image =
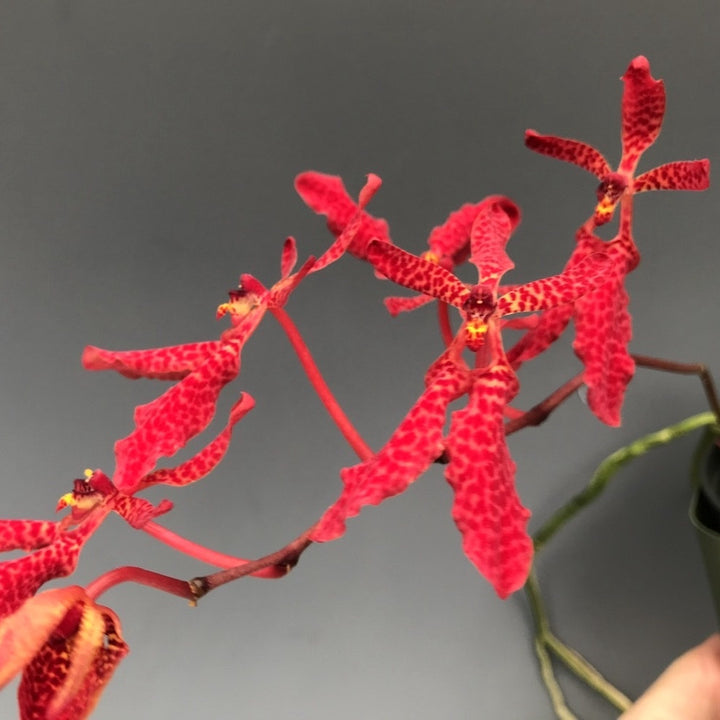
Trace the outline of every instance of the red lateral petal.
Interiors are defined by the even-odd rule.
[[[605,253],[595,253],[576,263],[572,264],[560,274],[518,286],[498,299],[497,311],[500,316],[512,313],[540,311],[571,303],[602,283],[611,271],[611,261]]]
[[[128,436],[115,443],[116,466],[113,482],[119,491],[129,495],[135,492],[143,477],[151,471],[160,457],[171,457],[193,437],[206,428],[214,415],[217,400],[224,386],[235,378],[239,372],[241,343],[237,341],[224,344],[199,367],[152,402],[137,407],[135,411],[135,430]]]
[[[532,359],[542,353],[556,341],[566,328],[573,313],[573,304],[563,305],[546,311],[541,315],[535,327],[527,331],[519,341],[507,351],[507,359],[513,369],[517,370],[521,364]]]
[[[434,297],[458,307],[469,294],[468,288],[451,272],[430,261],[418,257],[385,242],[374,241],[368,246],[367,259],[381,274],[398,284]]]
[[[358,210],[336,239],[335,243],[320,257],[312,268],[312,272],[317,272],[341,257],[355,239],[363,223],[363,211],[382,184],[381,178],[375,174],[369,173],[366,182],[359,194]]]
[[[327,223],[329,229],[337,238],[359,210],[347,192],[341,178],[312,171],[308,171],[297,176],[295,180],[295,189],[307,205],[317,213],[327,216]],[[376,218],[363,211],[358,229],[348,248],[348,252],[362,259],[366,257],[367,244],[375,237],[390,242],[389,229],[386,220]]]
[[[204,448],[191,458],[177,467],[159,469],[145,477],[142,483],[142,487],[158,484],[162,484],[174,486],[183,486],[194,482],[208,475],[222,460],[229,446],[234,425],[248,413],[255,405],[254,399],[247,393],[243,393],[241,397],[231,410],[228,423],[218,436]]]
[[[44,547],[50,544],[60,535],[61,531],[59,523],[54,521],[36,520],[11,519],[9,520],[0,520],[0,552],[15,550],[23,550],[28,551]]]
[[[630,64],[622,79],[625,83],[622,101],[622,156],[619,171],[632,175],[642,154],[658,138],[665,111],[665,91],[663,82],[652,78],[648,61],[644,56],[637,56]]]
[[[281,258],[281,278],[284,279],[288,277],[296,265],[298,256],[295,239],[290,235],[284,242]]]
[[[147,500],[139,497],[123,495],[121,493],[114,501],[114,509],[130,526],[136,529],[140,529],[148,522],[163,514],[168,512],[173,509],[173,503],[168,500],[162,500],[157,507]]]
[[[97,508],[90,513],[77,528],[62,533],[51,544],[25,556],[0,563],[0,619],[16,611],[26,600],[34,595],[43,584],[51,580],[69,575],[75,570],[83,545],[104,519],[112,508],[108,505]]]
[[[677,190],[700,191],[709,188],[709,180],[710,162],[706,159],[701,160],[670,162],[657,167],[639,176],[634,180],[633,189],[635,193],[652,190]]]
[[[505,247],[513,231],[520,221],[520,210],[508,197],[494,196],[491,202],[484,202],[479,210],[471,229],[471,262],[478,268],[480,283],[497,285],[503,274],[515,266],[505,251]]]
[[[575,312],[576,337],[573,348],[585,367],[585,382],[588,388],[588,406],[600,420],[611,426],[619,426],[621,421],[620,413],[626,387],[633,376],[635,364],[627,349],[632,335],[627,293],[624,288],[624,276],[618,272],[599,287],[576,302]]]
[[[21,720],[47,720],[49,707],[66,680],[75,646],[76,636],[68,639],[54,638],[48,641],[25,670],[18,692]],[[106,608],[96,606],[104,622],[102,643],[95,653],[91,663],[74,694],[60,710],[53,720],[83,720],[90,715],[116,668],[129,650],[121,635],[119,624],[114,614]]]
[[[433,301],[433,298],[428,295],[420,294],[412,297],[391,297],[385,298],[384,303],[387,309],[393,317],[402,312],[411,311]]]
[[[27,600],[12,613],[0,620],[0,690],[31,661],[72,607],[85,597],[84,589],[75,586],[49,590]]]
[[[564,161],[572,163],[588,171],[601,179],[612,171],[609,164],[600,152],[590,145],[580,141],[547,135],[541,135],[533,130],[526,130],[525,137],[525,146],[537,152]]]
[[[82,360],[83,367],[88,370],[113,370],[130,379],[145,378],[172,380],[181,379],[196,368],[220,347],[220,341],[207,341],[154,349],[129,351],[110,351],[88,345],[83,351]]]
[[[283,307],[286,303],[290,295],[304,278],[313,268],[316,262],[315,258],[311,256],[308,258],[299,271],[288,277],[280,280],[270,289],[266,302],[267,307]]]
[[[449,269],[464,262],[470,256],[470,234],[473,223],[483,202],[474,204],[464,204],[457,210],[452,212],[442,225],[434,227],[428,238],[429,253],[433,255],[439,264]]]
[[[531,566],[534,545],[525,528],[531,512],[522,506],[515,489],[515,465],[506,446],[503,415],[504,408],[517,391],[517,381],[513,372],[504,364],[489,369],[474,382],[467,408],[452,413],[447,448],[450,459],[445,476],[455,493],[452,515],[463,538],[463,549],[468,558],[491,583],[500,597],[504,598],[524,585]]]
[[[433,376],[433,380],[392,435],[386,444],[371,460],[340,471],[344,488],[338,500],[324,514],[312,532],[311,539],[318,542],[327,542],[338,538],[345,532],[346,520],[357,515],[365,505],[377,505],[387,498],[401,493],[426,470],[441,453],[444,447],[442,435],[447,405],[467,389],[467,373],[450,362],[446,362]]]

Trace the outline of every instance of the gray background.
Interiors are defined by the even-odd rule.
[[[665,161],[719,156],[718,49],[720,6],[713,2],[411,2],[396,0],[288,2],[4,2],[0,4],[0,437],[2,517],[50,517],[56,499],[87,466],[113,470],[112,443],[130,431],[132,407],[156,396],[164,385],[83,372],[78,359],[86,342],[123,350],[216,337],[215,309],[243,271],[273,283],[284,236],[295,234],[303,256],[327,247],[324,223],[303,206],[291,187],[295,173],[310,168],[342,175],[355,194],[369,170],[385,179],[371,211],[390,220],[394,242],[419,253],[431,228],[461,204],[499,191],[518,201],[525,217],[509,249],[518,267],[507,279],[517,283],[558,271],[571,248],[573,232],[592,207],[595,182],[588,174],[523,149],[524,128],[577,137],[597,145],[614,164],[619,156],[620,76],[634,55],[645,54],[668,88],[668,113],[661,138],[642,161],[642,170]],[[537,673],[522,596],[502,602],[465,559],[449,512],[451,492],[436,467],[404,495],[352,521],[345,539],[307,552],[296,571],[280,582],[245,580],[211,595],[194,611],[178,599],[135,586],[118,587],[103,599],[120,614],[131,649],[94,715],[103,720],[138,718],[551,718],[551,711]],[[628,693],[636,696],[673,657],[708,634],[715,624],[695,542],[686,518],[690,439],[634,463],[600,502],[546,551],[539,565],[556,629]],[[355,461],[313,394],[277,325],[269,317],[245,350],[242,374],[221,403],[222,417],[240,389],[253,393],[259,405],[237,429],[231,452],[216,475],[189,489],[153,493],[177,501],[167,526],[226,552],[255,557],[280,547],[313,522],[339,491],[338,469]],[[431,308],[392,321],[380,305],[389,288],[351,257],[304,283],[288,305],[329,382],[372,447],[380,447],[422,389],[422,373],[441,348]],[[636,352],[707,363],[720,375],[717,326],[720,208],[715,187],[706,193],[647,194],[637,200],[636,240],[644,254],[641,269],[630,278]],[[698,381],[640,370],[628,394],[622,430],[602,427],[574,397],[547,425],[512,438],[520,495],[533,512],[532,528],[584,484],[596,464],[617,445],[705,408]],[[136,564],[185,578],[206,571],[112,517],[87,547],[74,582],[84,583],[115,565]],[[525,408],[575,374],[579,366],[565,341],[521,374]],[[613,712],[561,673],[572,706],[585,718],[610,718]],[[15,716],[13,692],[0,695],[0,717]]]

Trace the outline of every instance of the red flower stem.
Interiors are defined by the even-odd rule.
[[[520,417],[508,421],[505,425],[505,434],[509,435],[527,426],[536,426],[544,422],[551,413],[564,401],[584,384],[584,373],[582,372],[569,380],[545,399],[527,411]]]
[[[309,536],[313,528],[311,527],[298,537],[282,548],[268,555],[253,561],[209,575],[193,578],[189,583],[192,589],[195,599],[199,599],[216,588],[245,576],[253,574],[262,569],[274,566],[284,569],[286,575],[296,564],[304,551],[312,544]]]
[[[171,577],[133,566],[122,566],[114,569],[98,577],[86,586],[86,593],[90,598],[95,599],[114,586],[126,582],[133,582],[160,590],[186,599],[194,602],[195,598],[190,585],[187,581]]]
[[[449,316],[449,305],[441,301],[437,301],[438,318],[441,335],[445,346],[448,347],[453,343],[454,335]]]
[[[176,550],[207,564],[222,568],[229,568],[238,566],[249,562],[248,560],[224,554],[193,542],[152,521],[148,521],[141,529],[153,537]],[[269,567],[252,574],[256,577],[272,579],[286,575],[284,568]]]
[[[632,358],[638,366],[656,370],[681,374],[691,374],[698,375],[703,386],[708,402],[710,408],[717,418],[720,424],[720,404],[714,381],[710,372],[704,364],[698,363],[682,363],[643,355],[631,354]]]
[[[299,331],[285,310],[281,308],[271,308],[272,312],[287,335],[313,387],[342,434],[355,452],[362,461],[366,461],[373,457],[374,453],[362,438],[342,409],[327,385]]]

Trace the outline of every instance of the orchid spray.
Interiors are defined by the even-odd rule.
[[[308,170],[295,179],[295,189],[312,210],[325,216],[333,238],[325,253],[296,267],[299,252],[293,237],[284,241],[278,281],[269,288],[247,273],[216,313],[230,323],[217,339],[149,350],[114,351],[88,346],[81,357],[85,369],[174,382],[156,399],[135,409],[133,431],[116,442],[113,474],[89,469],[58,502],[59,520],[0,520],[0,550],[26,553],[0,564],[0,688],[20,673],[19,706],[22,720],[75,720],[89,716],[128,647],[117,614],[97,599],[118,583],[137,582],[196,603],[207,593],[244,576],[278,580],[292,570],[307,547],[335,540],[347,531],[347,520],[403,491],[435,463],[442,464],[454,495],[452,511],[463,553],[502,598],[525,588],[535,625],[535,648],[553,707],[559,718],[573,718],[555,678],[552,659],[561,662],[620,711],[631,701],[551,631],[533,566],[533,556],[571,518],[601,492],[619,466],[655,446],[703,426],[717,434],[720,411],[711,378],[703,366],[688,365],[630,354],[631,323],[624,277],[639,265],[640,255],[633,236],[634,195],[648,190],[703,190],[709,186],[708,160],[670,162],[637,175],[641,155],[659,136],[665,108],[664,84],[652,77],[647,59],[635,57],[623,77],[621,160],[615,172],[601,153],[583,142],[527,131],[525,144],[534,151],[575,164],[594,174],[600,182],[586,222],[578,229],[569,259],[556,275],[519,285],[500,284],[514,264],[505,248],[521,218],[520,208],[508,197],[494,195],[457,209],[428,236],[428,250],[418,257],[392,244],[387,223],[365,210],[382,181],[371,173],[355,202],[340,178]],[[240,374],[242,350],[268,312],[279,322],[331,418],[358,457],[358,464],[340,470],[342,486],[337,500],[291,543],[259,559],[248,560],[203,547],[164,528],[157,519],[174,507],[167,499],[155,506],[139,495],[153,485],[183,486],[205,478],[223,460],[235,427],[254,407],[255,399],[243,392],[231,409],[225,427],[192,457],[173,467],[157,467],[161,458],[171,458],[210,425],[222,390]],[[391,316],[436,302],[442,344],[403,420],[379,450],[372,450],[337,402],[285,307],[290,295],[315,272],[324,271],[345,252],[371,265],[376,276],[417,293],[386,298]],[[532,537],[526,528],[530,514],[515,489],[515,468],[506,439],[512,432],[541,423],[573,392],[585,385],[589,408],[603,424],[618,426],[625,392],[637,365],[700,375],[711,410],[640,440],[607,458],[584,491],[565,504]],[[42,591],[44,583],[73,574],[84,545],[110,513],[184,554],[218,568],[216,572],[184,581],[138,566],[113,568],[84,587],[73,585]],[[547,349],[574,319],[574,349],[585,369],[526,412],[512,405],[521,387],[516,371]],[[477,269],[477,283],[464,283],[454,271],[468,260]],[[618,207],[617,231],[609,241],[598,236],[597,228],[611,221]],[[524,333],[506,350],[502,334],[507,327]]]

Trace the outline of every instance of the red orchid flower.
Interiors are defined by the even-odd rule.
[[[297,272],[292,273],[297,260],[297,250],[293,237],[285,240],[281,260],[281,279],[268,290],[253,275],[243,274],[237,289],[230,292],[230,300],[218,307],[217,316],[229,315],[233,326],[223,333],[218,341],[195,343],[149,350],[116,352],[89,346],[84,350],[82,361],[85,368],[91,370],[114,370],[130,378],[140,377],[178,380],[179,382],[153,401],[135,409],[135,431],[115,444],[116,466],[112,484],[122,493],[130,496],[141,487],[156,483],[183,484],[203,476],[208,471],[203,469],[211,455],[223,455],[232,425],[252,407],[251,397],[235,407],[220,440],[208,448],[204,454],[171,473],[164,471],[151,474],[159,458],[172,456],[210,424],[221,390],[239,374],[241,350],[269,309],[283,307],[291,293],[308,273],[322,269],[339,258],[350,244],[361,226],[363,209],[380,186],[380,177],[370,174],[359,198],[358,208],[339,237],[319,259],[309,258]]]
[[[467,203],[451,213],[442,225],[435,227],[431,232],[427,240],[429,248],[421,257],[450,271],[465,262],[470,255],[471,249],[470,245],[471,233],[475,219],[482,210],[487,206],[502,200],[501,196],[492,195],[475,204]],[[432,296],[421,293],[412,297],[390,297],[385,299],[385,304],[391,315],[395,316],[401,312],[410,311],[434,300]],[[516,223],[520,220],[519,215],[511,221]]]
[[[581,141],[539,134],[533,130],[526,131],[525,143],[527,147],[537,152],[575,164],[592,173],[600,180],[597,192],[598,201],[593,218],[594,225],[602,225],[611,219],[618,201],[625,195],[652,190],[705,190],[709,185],[709,163],[708,159],[665,163],[634,178],[634,174],[641,155],[651,146],[659,135],[665,111],[666,96],[663,81],[652,78],[648,60],[641,55],[633,59],[623,77],[624,87],[622,102],[622,156],[617,171],[613,172],[608,162],[597,149]]]
[[[12,614],[0,620],[0,689],[22,670],[22,679],[18,691],[21,720],[83,720],[92,712],[105,686],[129,649],[122,638],[120,623],[112,610],[96,604],[80,587],[73,586],[47,591],[29,599]]]
[[[532,542],[525,529],[529,513],[520,503],[514,487],[514,466],[506,445],[503,420],[504,409],[518,391],[517,378],[505,358],[500,334],[501,318],[507,314],[545,309],[559,303],[568,303],[597,283],[606,261],[597,257],[589,258],[580,266],[564,274],[522,285],[497,298],[500,277],[514,266],[503,249],[519,219],[519,210],[508,198],[498,198],[478,212],[471,231],[471,260],[479,268],[479,285],[468,286],[443,267],[377,240],[368,246],[368,260],[387,278],[460,308],[465,320],[450,348],[432,365],[425,379],[426,389],[386,444],[372,459],[340,472],[345,487],[337,502],[325,513],[313,531],[312,540],[329,541],[343,534],[347,518],[358,514],[363,506],[378,503],[403,491],[446,450],[449,460],[446,476],[455,493],[452,515],[463,537],[463,548],[468,558],[491,583],[502,598],[524,585],[532,558]],[[448,439],[442,438],[448,404],[467,392],[470,398],[467,408],[453,413]],[[470,371],[461,356],[464,347],[476,352],[476,368]]]

